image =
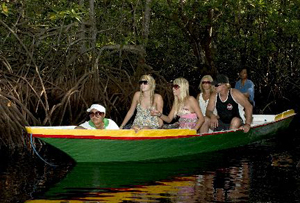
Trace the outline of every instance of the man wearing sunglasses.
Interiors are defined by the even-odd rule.
[[[102,105],[96,104],[92,104],[90,108],[87,109],[87,111],[89,115],[90,120],[85,122],[82,124],[76,127],[76,129],[119,129],[118,125],[111,119],[105,118],[106,109]]]
[[[216,92],[211,94],[209,102],[207,108],[206,112],[206,116],[210,118],[210,128],[216,131],[233,129],[237,129],[242,128],[246,134],[250,130],[252,121],[252,106],[249,101],[247,97],[237,89],[231,88],[228,77],[224,75],[220,74],[216,78],[212,83],[215,87]],[[242,115],[240,115],[240,109],[244,107],[245,115],[245,121],[242,120]],[[218,114],[216,116],[213,112],[216,107]]]

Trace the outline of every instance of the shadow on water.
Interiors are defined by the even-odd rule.
[[[52,158],[56,157],[53,155],[55,154],[59,155],[54,159],[60,162],[58,167],[52,167],[48,165],[43,162],[32,152],[27,149],[21,149],[14,151],[6,150],[2,148],[0,151],[0,158],[1,162],[0,167],[0,203],[8,203],[15,202],[13,203],[23,202],[28,199],[34,198],[32,197],[37,194],[44,193],[48,186],[56,183],[62,179],[70,169],[72,165],[68,157],[62,154],[58,151],[44,146],[43,154],[52,153]],[[48,160],[53,161],[55,160]]]
[[[151,185],[158,181],[170,181],[175,177],[191,176],[202,171],[214,170],[223,165],[225,160],[222,153],[211,153],[198,156],[194,156],[194,160],[191,159],[187,161],[181,160],[168,162],[128,163],[78,163],[64,179],[46,193],[46,197],[49,198],[57,197],[57,194],[64,195],[58,198],[68,198],[68,195],[76,195],[84,193],[89,190],[95,192],[103,192],[113,190],[142,186]]]
[[[299,130],[290,129],[269,140],[245,147],[204,154],[187,158],[183,157],[175,160],[166,160],[159,162],[135,163],[74,163],[60,152],[53,148],[44,146],[40,154],[48,161],[58,165],[58,167],[52,167],[44,163],[36,156],[25,150],[21,153],[10,154],[1,153],[0,180],[0,202],[24,202],[28,203],[47,202],[149,202],[297,202],[300,197],[300,169],[295,168],[300,158],[300,145]]]

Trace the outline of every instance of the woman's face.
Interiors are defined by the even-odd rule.
[[[143,79],[139,81],[140,89],[143,93],[144,92],[150,90],[150,86],[149,81],[148,81],[144,79]]]
[[[180,93],[180,86],[177,84],[173,84],[172,87],[173,92],[174,96],[178,96]]]
[[[203,89],[206,90],[210,90],[211,88],[211,81],[209,79],[205,78],[204,80],[203,78],[202,85]]]
[[[247,77],[247,71],[248,70],[244,69],[240,72],[240,78],[242,79],[246,79]]]

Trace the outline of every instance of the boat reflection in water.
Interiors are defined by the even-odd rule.
[[[197,202],[238,200],[245,201],[248,199],[249,185],[249,169],[247,161],[241,161],[233,166],[227,166],[225,154],[219,153],[208,153],[188,160],[184,159],[171,162],[172,161],[157,163],[112,163],[108,164],[94,163],[78,163],[63,180],[49,189],[43,197],[39,197],[34,200],[29,200],[25,203],[50,202],[121,202],[127,201],[134,202],[159,202],[163,201],[172,202]]]

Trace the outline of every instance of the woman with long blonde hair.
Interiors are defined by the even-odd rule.
[[[209,131],[209,127],[210,119],[204,115],[206,115],[206,109],[209,102],[210,95],[215,91],[215,89],[213,85],[212,86],[213,78],[209,75],[204,75],[201,80],[199,86],[200,92],[197,96],[197,100],[199,103],[200,108],[202,113],[204,116],[205,120],[205,124],[201,126],[200,131],[200,133],[204,133]],[[217,115],[216,109],[214,109],[214,113]]]
[[[160,118],[164,121],[168,123],[169,123],[175,118],[179,115],[179,128],[186,129],[194,129],[198,131],[204,122],[204,118],[201,112],[199,105],[197,101],[194,97],[189,95],[189,82],[184,78],[178,78],[173,81],[172,90],[173,88],[174,100],[173,105],[171,110],[168,116],[167,115],[163,115],[161,111],[157,111],[157,110],[152,111],[152,115],[156,116]]]
[[[131,128],[138,130],[139,129],[152,129],[159,128],[163,125],[163,121],[160,118],[151,116],[151,110],[156,109],[162,112],[163,106],[163,100],[160,94],[156,94],[155,91],[156,84],[154,78],[150,75],[143,75],[140,79],[139,84],[141,89],[135,93],[132,101],[131,106],[126,115],[120,127],[122,130],[127,123],[131,119],[136,109],[137,112]]]

